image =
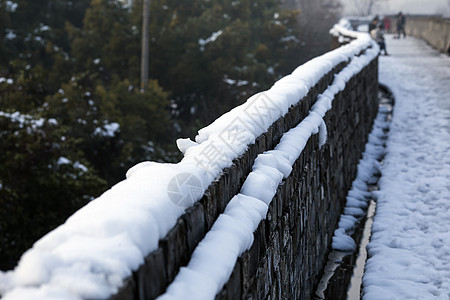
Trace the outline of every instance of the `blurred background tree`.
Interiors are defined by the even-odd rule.
[[[139,90],[142,8],[142,0],[136,0],[129,4],[116,0],[0,0],[0,270],[12,269],[21,254],[37,239],[60,224],[77,209],[122,179],[126,170],[135,164],[145,160],[177,162],[181,155],[175,148],[175,139],[181,136],[194,136],[196,131],[257,92],[268,88],[277,80],[307,60],[329,50],[328,30],[337,19],[337,9],[326,1],[262,0],[258,1],[152,0],[150,10],[150,57],[148,89],[144,92]]]

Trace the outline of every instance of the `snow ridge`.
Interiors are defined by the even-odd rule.
[[[346,205],[338,223],[338,227],[335,231],[332,240],[332,249],[346,252],[353,251],[357,248],[354,239],[350,236],[353,234],[357,224],[366,214],[369,200],[377,195],[369,191],[369,186],[377,183],[380,172],[380,161],[385,153],[385,146],[389,124],[386,120],[386,114],[389,113],[389,109],[383,106],[380,110],[374,122],[372,131],[369,135],[368,143],[366,144],[362,159],[360,161],[357,168],[357,175],[346,198]]]

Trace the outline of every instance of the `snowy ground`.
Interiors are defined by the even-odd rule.
[[[380,56],[379,78],[381,82],[390,88],[395,98],[394,113],[387,145],[387,153],[382,169],[376,212],[371,240],[368,246],[369,255],[363,280],[364,290],[363,298],[367,300],[380,299],[450,299],[450,109],[450,58],[433,50],[422,41],[411,37],[399,40],[387,36],[387,49],[391,56]]]

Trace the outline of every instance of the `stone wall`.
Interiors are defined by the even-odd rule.
[[[239,258],[228,282],[216,298],[223,299],[311,299],[325,263],[332,236],[345,202],[345,196],[356,173],[356,166],[365,145],[373,120],[377,112],[378,62],[375,58],[369,65],[351,79],[344,90],[335,97],[332,108],[325,117],[328,133],[328,142],[319,150],[317,135],[311,137],[305,149],[295,164],[291,175],[278,187],[278,191],[269,208],[267,219],[260,223],[251,249]],[[347,64],[341,63],[321,79],[300,102],[283,117],[278,120],[248,148],[247,152],[238,158],[210,185],[203,198],[180,217],[176,225],[159,244],[159,248],[145,258],[145,262],[125,283],[121,290],[110,299],[153,299],[164,292],[167,286],[175,277],[180,267],[187,264],[192,252],[234,195],[238,193],[258,154],[274,148],[283,134],[306,117],[318,94],[322,93],[332,82],[334,77]]]
[[[327,258],[332,236],[345,202],[345,196],[356,174],[356,166],[361,155],[377,111],[377,60],[374,61],[349,82],[346,89],[335,97],[332,109],[327,113],[325,120],[328,130],[328,142],[319,150],[317,135],[312,137],[300,157],[295,163],[291,175],[279,186],[278,191],[269,208],[267,219],[261,223],[255,234],[255,240],[251,249],[239,258],[230,280],[216,299],[312,299],[317,284]]]
[[[442,52],[446,53],[450,55],[450,18],[430,17],[408,16],[406,20],[406,24],[405,28],[407,35],[411,35],[422,39],[428,42],[432,46],[438,50]]]

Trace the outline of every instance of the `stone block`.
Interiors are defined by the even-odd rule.
[[[225,285],[222,290],[215,298],[217,300],[230,300],[241,299],[242,295],[242,282],[241,265],[241,261],[238,259],[232,272],[228,281]]]
[[[250,290],[250,288],[254,283],[257,269],[258,269],[260,257],[259,244],[256,239],[251,248],[242,255],[241,265],[242,269],[242,280],[244,295]]]
[[[214,199],[210,189],[208,189],[200,201],[204,209],[205,220],[206,224],[206,230],[208,231],[212,226],[217,217],[217,210],[218,212],[216,199]]]
[[[168,280],[170,281],[174,279],[180,267],[187,264],[188,260],[187,241],[186,236],[186,224],[182,219],[178,219],[177,223],[161,241],[160,239],[160,247],[163,249],[164,253],[166,267]]]
[[[264,221],[260,222],[258,227],[254,234],[254,243],[258,244],[258,246],[259,252],[258,257],[262,257],[266,254],[267,244],[267,237],[268,235],[266,231],[266,223],[267,222]]]
[[[137,299],[136,283],[133,277],[127,277],[129,278],[125,279],[122,286],[116,294],[113,295],[108,299],[113,300],[132,300]]]
[[[144,264],[140,266],[135,275],[137,279],[138,285],[138,292],[139,298],[134,299],[153,299],[162,294],[165,290],[168,283],[167,276],[165,260],[163,248],[159,248],[153,252],[146,257],[144,261]]]
[[[256,139],[255,143],[257,146],[257,154],[265,152],[267,150],[266,139],[265,135],[261,135]]]
[[[223,171],[219,179],[219,181],[216,187],[217,191],[217,195],[218,211],[219,214],[222,213],[230,200],[232,196],[233,196],[238,192],[237,190],[235,194],[231,185],[231,176],[229,172],[229,167],[228,170]]]
[[[194,206],[190,207],[182,217],[186,225],[186,233],[187,247],[189,255],[191,255],[198,243],[202,240],[206,233],[206,229],[205,212],[202,204],[197,202]]]
[[[273,232],[276,230],[278,217],[277,214],[277,197],[275,196],[270,205],[268,210],[266,219],[268,224],[267,225],[269,229],[268,232]]]
[[[266,143],[267,149],[272,149],[274,148],[276,144],[274,140],[273,139],[273,125],[271,125],[268,129],[266,133],[264,134],[266,139]]]

